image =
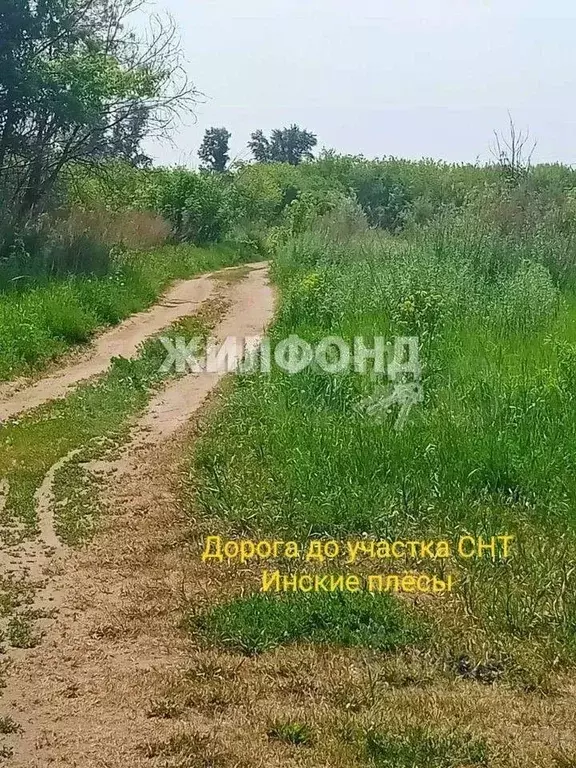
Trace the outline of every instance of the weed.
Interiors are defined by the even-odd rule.
[[[40,636],[34,630],[32,620],[26,616],[17,614],[10,619],[7,626],[7,638],[11,646],[15,648],[19,648],[23,649],[32,648],[38,645],[40,641]]]
[[[379,768],[459,768],[463,765],[488,766],[488,750],[484,739],[475,739],[466,733],[439,733],[427,728],[409,728],[401,733],[391,733],[375,730],[368,733],[366,737],[366,751],[373,765]]]
[[[198,757],[205,751],[208,741],[208,737],[191,732],[183,732],[174,735],[165,741],[150,742],[140,748],[140,750],[147,758],[176,756],[183,757]]]
[[[22,727],[17,723],[9,716],[0,716],[0,734],[9,734],[18,733],[22,732]]]
[[[542,232],[561,249],[566,236],[550,221],[542,222],[538,236],[528,225],[504,235],[474,206],[448,214],[399,242],[374,232],[354,232],[335,241],[329,232],[310,231],[285,242],[275,256],[273,271],[282,298],[271,334],[273,342],[295,334],[313,343],[327,335],[339,335],[351,344],[355,337],[418,335],[424,402],[413,408],[404,430],[396,433],[393,418],[375,419],[358,411],[357,405],[374,387],[373,379],[354,371],[330,376],[309,367],[292,376],[273,366],[270,373],[238,377],[234,388],[197,447],[191,461],[192,501],[211,520],[221,518],[234,534],[294,539],[318,536],[434,539],[507,533],[514,536],[512,555],[506,561],[478,558],[457,562],[457,591],[448,604],[425,603],[420,610],[433,615],[438,656],[450,647],[454,657],[469,657],[456,672],[467,679],[489,684],[503,678],[529,691],[550,691],[550,673],[576,662],[576,573],[571,565],[576,555],[576,475],[572,458],[576,419],[574,401],[576,301],[569,263],[560,280]],[[250,626],[227,633],[228,643],[255,649],[280,642],[270,634],[270,617],[253,611]],[[335,621],[334,642],[342,640]]]
[[[314,741],[314,735],[312,729],[304,723],[289,721],[277,721],[271,725],[267,732],[269,738],[281,741],[297,746],[311,746]]]
[[[177,718],[182,712],[182,707],[170,699],[161,699],[156,701],[152,702],[147,712],[147,716],[150,718],[155,718],[170,719]]]

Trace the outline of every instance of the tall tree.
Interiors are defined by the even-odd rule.
[[[260,129],[251,134],[251,139],[248,146],[252,152],[254,159],[258,162],[284,162],[293,165],[297,165],[305,159],[313,159],[312,149],[317,145],[317,137],[312,133],[294,124],[287,128],[273,130],[268,139]]]
[[[272,162],[270,143],[268,139],[264,135],[263,131],[259,129],[251,134],[251,139],[248,143],[248,146],[252,153],[255,160],[262,163],[268,162]]]
[[[203,163],[203,168],[217,172],[225,172],[229,159],[229,142],[231,135],[229,131],[224,127],[220,128],[212,127],[205,131],[204,139],[199,150],[198,154]]]
[[[146,161],[138,150],[143,136],[165,135],[178,111],[192,108],[197,93],[180,68],[180,49],[174,26],[157,18],[151,19],[149,29],[139,34],[129,27],[129,16],[142,8],[141,0],[2,0],[0,10],[0,189],[3,197],[0,224],[0,248],[3,234],[40,209],[63,171],[72,164],[97,164],[114,155],[138,164]]]
[[[152,159],[141,151],[141,144],[147,133],[150,117],[149,108],[143,104],[136,104],[130,107],[125,119],[119,121],[112,129],[109,145],[104,151],[109,157],[122,160],[136,167],[150,167]]]

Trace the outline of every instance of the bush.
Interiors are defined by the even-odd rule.
[[[199,174],[180,168],[169,171],[164,171],[160,177],[161,183],[156,187],[154,204],[158,211],[171,222],[175,237],[179,240],[202,244],[221,241],[230,230],[232,223],[231,211],[228,202],[226,179],[216,174]]]

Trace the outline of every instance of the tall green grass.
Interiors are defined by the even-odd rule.
[[[423,366],[424,403],[414,406],[404,431],[394,430],[395,413],[378,420],[358,410],[358,402],[375,387],[372,378],[352,372],[329,376],[311,367],[291,377],[277,368],[269,375],[242,376],[195,456],[197,499],[209,517],[221,517],[232,532],[295,537],[370,534],[379,538],[511,534],[517,537],[514,557],[507,562],[476,561],[460,566],[459,589],[443,628],[443,646],[452,652],[511,659],[531,670],[576,660],[576,577],[571,565],[576,555],[576,408],[576,296],[569,262],[560,271],[547,255],[570,252],[565,231],[549,226],[546,249],[538,247],[543,232],[502,234],[493,221],[489,227],[474,211],[474,217],[444,220],[401,242],[369,232],[337,240],[328,233],[309,233],[287,243],[278,253],[273,268],[283,298],[272,334],[274,341],[296,334],[312,343],[332,333],[346,339],[418,335]]]
[[[100,327],[115,324],[126,317],[151,305],[172,280],[183,278],[189,278],[202,272],[236,264],[249,259],[248,255],[229,248],[219,247],[204,249],[188,245],[162,247],[148,252],[124,254],[113,261],[109,273],[101,276],[72,276],[63,279],[46,281],[23,289],[17,285],[10,289],[0,293],[0,380],[7,380],[42,367],[72,346],[87,342]]]
[[[381,650],[391,650],[420,642],[425,633],[412,616],[405,613],[397,602],[387,595],[313,594],[293,594],[272,599],[260,593],[247,598],[216,606],[211,612],[192,621],[210,641],[249,654],[259,653],[296,640],[332,645],[364,646]]]
[[[391,733],[372,731],[366,735],[366,748],[371,764],[379,768],[458,768],[462,766],[489,766],[489,751],[484,739],[473,738],[471,734],[458,732],[454,733],[437,733],[426,727],[408,728],[402,733]]]

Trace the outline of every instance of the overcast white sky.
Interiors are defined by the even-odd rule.
[[[576,162],[576,0],[198,0],[157,0],[156,9],[170,12],[180,29],[189,75],[207,100],[197,107],[197,123],[184,125],[174,134],[175,148],[159,143],[148,149],[159,163],[197,165],[196,154],[206,128],[225,125],[232,134],[232,155],[248,159],[246,144],[252,131],[261,127],[265,132],[295,122],[317,134],[320,146],[334,148],[340,152],[375,156],[432,157],[455,161],[487,160],[493,129],[505,128],[509,109],[518,127],[527,128],[538,143],[534,160]]]

